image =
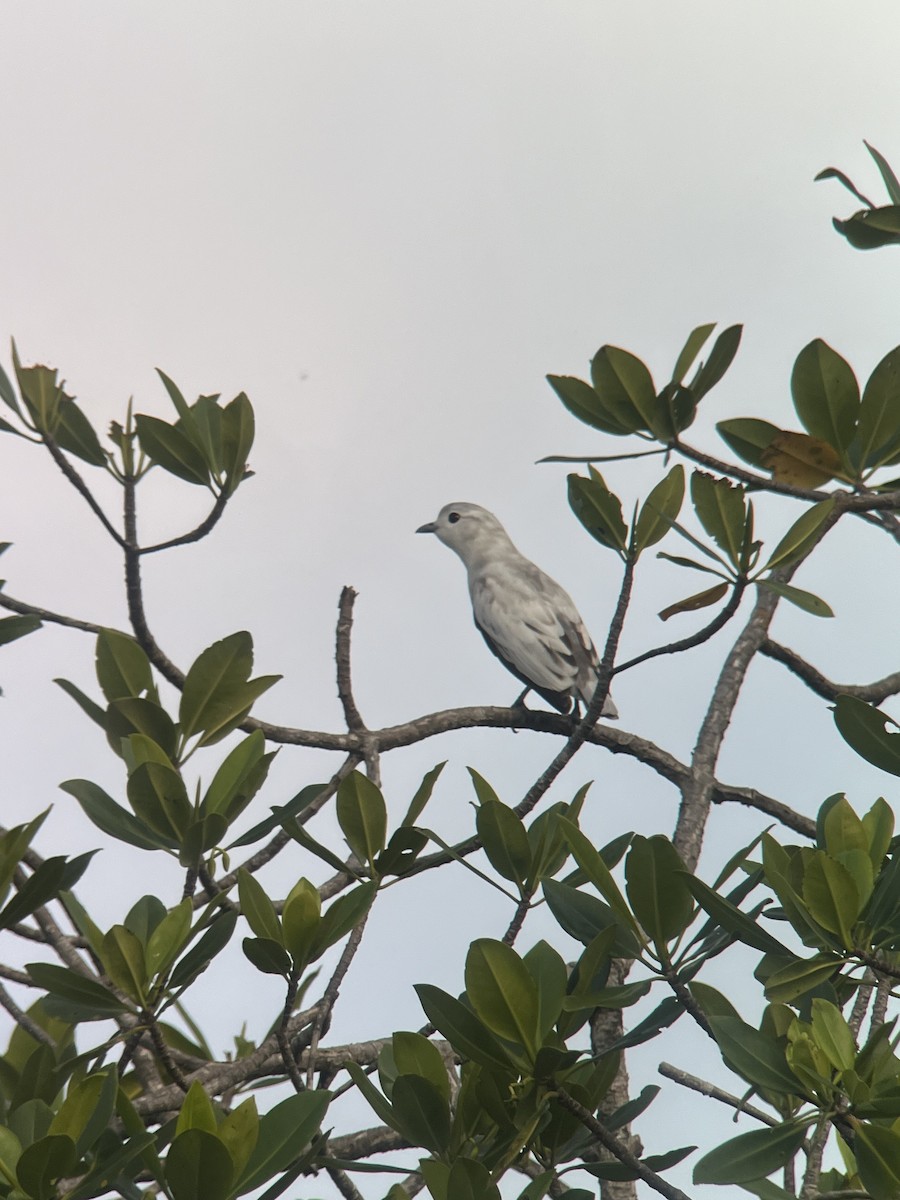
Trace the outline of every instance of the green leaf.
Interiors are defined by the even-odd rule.
[[[551,912],[564,931],[586,946],[600,934],[612,927],[615,935],[614,951],[618,956],[632,958],[639,956],[643,947],[633,929],[633,923],[626,923],[609,905],[582,890],[551,879],[545,879],[542,885],[544,894]]]
[[[210,1099],[200,1082],[194,1081],[186,1093],[177,1121],[175,1132],[177,1136],[191,1129],[200,1129],[215,1134],[217,1129],[216,1115]]]
[[[354,771],[342,780],[337,793],[336,812],[339,825],[351,849],[361,861],[374,865],[375,858],[385,848],[387,825],[387,814],[384,799],[378,787],[359,771]]]
[[[523,961],[537,989],[539,1016],[539,1036],[542,1041],[554,1026],[559,1018],[562,1011],[568,983],[568,972],[566,964],[559,954],[545,940],[540,940],[523,956]]]
[[[61,678],[57,678],[52,681],[59,686],[78,704],[88,717],[105,730],[106,722],[106,714],[104,709],[93,701],[75,685],[69,681]]]
[[[766,569],[770,570],[777,565],[785,565],[799,561],[810,551],[820,538],[823,527],[830,517],[834,506],[834,499],[831,497],[810,507],[793,524],[777,545],[766,565]]]
[[[235,1175],[239,1176],[245,1169],[258,1139],[260,1120],[257,1109],[255,1097],[251,1096],[226,1115],[218,1126],[217,1135],[230,1154],[234,1165]]]
[[[292,832],[288,827],[289,819],[295,816],[325,792],[329,785],[323,783],[306,785],[284,806],[273,806],[271,814],[229,845],[228,849],[250,845],[266,836],[279,826],[284,826],[287,832]]]
[[[128,1011],[128,1007],[122,1002],[106,987],[93,979],[66,968],[47,963],[28,963],[25,967],[35,984],[49,993],[51,998],[56,997],[66,1002],[71,1013],[77,1013],[79,1020],[100,1020]]]
[[[762,589],[774,592],[809,614],[823,618],[833,618],[835,614],[827,602],[817,595],[794,586],[771,580],[760,580],[757,585]]]
[[[864,140],[864,144],[878,167],[892,204],[900,206],[900,185],[895,174],[885,158],[870,144]]]
[[[321,919],[321,899],[317,888],[306,879],[301,878],[286,898],[282,914],[283,943],[293,959],[295,972],[300,970],[307,962],[319,928]]]
[[[481,804],[476,811],[476,829],[486,855],[494,868],[502,877],[520,885],[527,879],[532,865],[531,849],[524,824],[512,809],[498,800],[494,799]]]
[[[408,810],[401,823],[401,827],[415,825],[420,817],[432,794],[434,787],[446,764],[446,761],[437,764],[425,774],[410,803]]]
[[[623,425],[636,429],[645,428],[655,433],[654,426],[658,420],[656,392],[650,372],[643,362],[634,355],[620,348],[606,345],[598,351],[591,363],[591,372],[594,388],[604,409]],[[660,428],[663,437],[670,431]]]
[[[392,1051],[398,1075],[418,1075],[430,1082],[448,1104],[450,1099],[450,1082],[447,1067],[437,1047],[429,1039],[418,1033],[406,1032],[395,1032],[392,1038]]]
[[[735,325],[727,328],[718,336],[708,358],[691,381],[689,386],[697,402],[720,381],[730,366],[739,348],[743,326]]]
[[[763,468],[765,452],[781,431],[774,425],[769,422],[753,418],[739,418],[718,422],[716,428],[720,435],[732,451],[745,461],[758,468]]]
[[[856,1058],[856,1048],[853,1035],[846,1021],[836,1006],[820,998],[812,998],[812,1031],[815,1042],[824,1053],[833,1067],[839,1071],[848,1071],[853,1068]]]
[[[853,942],[851,929],[861,909],[861,897],[857,886],[852,876],[842,864],[821,851],[814,851],[811,856],[804,873],[802,893],[803,899],[813,917],[824,929],[837,934],[846,948],[852,948]]]
[[[620,501],[606,487],[598,473],[592,471],[590,479],[572,473],[568,477],[568,496],[570,507],[583,526],[599,543],[623,555],[627,552],[627,529],[623,520]]]
[[[857,439],[854,454],[860,470],[873,469],[881,464],[894,462],[900,447],[900,346],[893,349],[877,364],[865,386],[859,412]]]
[[[153,688],[152,674],[149,661],[144,651],[134,639],[111,629],[105,629],[98,635],[96,647],[96,671],[99,684],[108,702],[125,697],[135,697]]]
[[[287,978],[291,970],[291,959],[287,952],[279,942],[269,938],[245,938],[242,943],[243,952],[249,961],[262,973],[277,975]]]
[[[854,1152],[861,1181],[873,1200],[895,1200],[900,1190],[900,1135],[891,1129],[879,1125],[856,1123],[854,1127]]]
[[[787,1066],[783,1049],[773,1037],[756,1029],[736,1017],[712,1015],[708,1018],[715,1037],[727,1065],[755,1087],[781,1094],[798,1094],[802,1086]]]
[[[274,905],[262,886],[254,876],[244,868],[239,868],[238,873],[238,889],[241,912],[257,937],[269,939],[283,945],[284,941],[281,925]]]
[[[237,914],[229,910],[216,916],[194,945],[176,964],[170,980],[170,988],[175,991],[186,988],[195,980],[218,955],[231,938],[237,922]]]
[[[837,696],[834,708],[834,720],[840,734],[856,753],[877,767],[894,775],[900,776],[900,735],[888,731],[888,725],[900,730],[900,725],[889,716],[855,697]]]
[[[126,697],[111,702],[107,710],[105,726],[109,743],[115,753],[123,757],[122,741],[136,733],[140,733],[154,741],[163,751],[167,758],[175,762],[178,736],[176,727],[167,713],[154,701],[138,697]]]
[[[49,1130],[51,1134],[64,1134],[70,1137],[75,1144],[76,1155],[79,1159],[92,1148],[107,1128],[114,1111],[119,1079],[114,1068],[110,1067],[70,1084],[67,1096],[54,1117]]]
[[[146,960],[148,974],[151,978],[166,971],[180,952],[188,938],[190,932],[193,909],[190,899],[185,898],[178,905],[171,909],[150,934],[146,948]]]
[[[322,916],[311,950],[311,959],[317,958],[326,950],[346,935],[361,922],[368,912],[377,894],[378,886],[374,880],[361,884],[335,899]]]
[[[467,770],[471,778],[480,806],[493,802],[499,802],[499,798],[492,786],[481,774],[472,767],[468,767]]]
[[[264,756],[265,740],[262,730],[255,730],[237,744],[221,764],[204,796],[203,811],[207,813],[221,813],[230,821],[235,819],[258,791],[265,779],[269,763],[265,762],[265,769],[260,771]]]
[[[443,1154],[449,1147],[451,1126],[449,1104],[444,1095],[428,1080],[417,1074],[400,1074],[393,1084],[392,1103],[395,1118],[404,1134],[414,1145],[421,1146],[437,1154]]]
[[[137,414],[134,419],[135,426],[142,450],[153,462],[167,472],[191,484],[209,487],[209,471],[204,456],[181,429],[160,419],[144,414]]]
[[[693,364],[700,351],[715,328],[715,322],[696,327],[689,336],[677,359],[672,378],[673,382],[682,383],[686,374]]]
[[[634,542],[637,553],[657,543],[668,533],[679,513],[683,502],[685,487],[684,468],[677,463],[670,471],[667,476],[652,489],[642,507],[635,528]]]
[[[662,946],[682,934],[693,918],[694,910],[693,898],[687,886],[684,864],[671,842],[659,834],[648,838],[635,835],[625,865],[627,895],[637,920],[658,946]]]
[[[793,958],[784,966],[771,973],[765,980],[765,993],[768,1000],[774,1003],[790,1003],[832,979],[841,967],[841,961],[830,954],[822,953],[807,959]]]
[[[166,1178],[174,1200],[227,1200],[231,1192],[234,1179],[234,1166],[229,1152],[215,1134],[202,1128],[191,1128],[175,1137],[165,1161]]]
[[[665,621],[678,614],[695,611],[715,604],[727,594],[730,586],[727,582],[723,582],[672,604],[661,610],[658,615],[661,620]]]
[[[700,879],[692,875],[686,875],[685,880],[687,887],[696,901],[722,928],[735,935],[741,942],[764,953],[786,955],[790,952],[774,937],[754,919],[746,914],[725,897],[711,889]]]
[[[34,1200],[49,1200],[57,1194],[55,1180],[71,1175],[74,1171],[77,1160],[75,1144],[70,1136],[59,1134],[42,1138],[23,1150],[15,1167],[20,1187]]]
[[[492,1032],[510,1041],[519,1043],[533,1055],[538,1047],[539,1005],[537,989],[521,959],[512,948],[497,940],[482,938],[472,942],[466,959],[465,976],[467,995],[477,1015]]]
[[[144,1003],[146,994],[147,976],[143,947],[138,939],[131,931],[120,925],[114,925],[104,937],[100,950],[100,954],[106,974],[119,989],[140,1004]]]
[[[806,431],[812,436],[826,442],[839,452],[846,451],[853,437],[860,408],[859,386],[852,369],[846,361],[821,339],[815,339],[802,350],[795,361],[791,379],[791,389],[795,409]]]
[[[620,411],[613,414],[601,400],[594,388],[587,383],[575,377],[548,375],[546,379],[566,408],[578,419],[592,427],[608,434],[619,436],[629,434],[639,427],[639,419],[635,414],[631,414],[628,420],[623,420]]]
[[[692,1181],[696,1184],[710,1184],[747,1183],[766,1177],[787,1163],[797,1152],[803,1143],[806,1131],[805,1126],[794,1122],[786,1122],[778,1126],[757,1130],[732,1138],[704,1156],[695,1165]]]
[[[281,676],[269,676],[248,680],[253,664],[253,646],[251,634],[240,631],[216,642],[201,653],[188,672],[182,693],[179,718],[183,737],[187,739],[202,731],[201,745],[211,744],[225,736],[248,712],[256,698],[275,683]]]
[[[59,400],[58,419],[53,437],[61,448],[94,466],[105,467],[107,463],[107,456],[102,447],[95,431],[87,418],[72,398],[64,396]]]
[[[576,861],[588,880],[597,889],[624,924],[636,932],[637,926],[632,913],[601,854],[597,851],[583,832],[569,820],[561,817],[558,822],[558,826]]]
[[[227,491],[232,494],[243,478],[249,454],[253,444],[255,433],[255,425],[253,408],[247,396],[242,391],[222,409],[222,457],[228,483]]]
[[[704,472],[694,470],[691,480],[691,498],[697,516],[706,532],[724,552],[735,568],[740,569],[744,548],[747,514],[744,488],[725,479],[716,478]]]
[[[20,615],[7,617],[0,619],[0,645],[7,644],[31,633],[42,627],[41,619],[31,615]]]
[[[287,1098],[261,1117],[257,1142],[248,1164],[238,1182],[237,1195],[244,1195],[265,1183],[268,1179],[286,1169],[306,1148],[320,1128],[332,1096],[328,1091],[316,1090],[303,1092]]]
[[[184,838],[191,823],[192,809],[182,778],[172,767],[157,762],[149,761],[141,764],[130,774],[126,789],[129,801],[137,817],[162,837],[177,842]]]
[[[490,1069],[510,1072],[513,1068],[507,1052],[482,1021],[471,1010],[458,1000],[433,985],[418,984],[414,987],[424,1011],[429,1020],[451,1043],[462,1055]]]
[[[90,781],[76,779],[63,782],[59,788],[74,797],[93,824],[108,836],[145,850],[169,849],[175,844],[172,838],[162,837],[118,804],[101,788]]]

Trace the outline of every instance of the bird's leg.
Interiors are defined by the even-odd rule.
[[[515,699],[511,707],[516,708],[528,708],[525,704],[525,699],[528,694],[532,690],[530,686],[526,686],[519,696]]]

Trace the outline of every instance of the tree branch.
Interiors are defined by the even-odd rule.
[[[662,1062],[657,1069],[660,1074],[682,1086],[707,1097],[715,1099],[733,1108],[737,1111],[751,1116],[770,1127],[777,1127],[782,1123],[768,1114],[739,1098],[717,1087],[666,1062]]]
[[[832,682],[792,650],[768,638],[761,644],[759,653],[781,663],[800,679],[813,691],[824,699],[833,701],[840,695],[850,695],[875,705],[900,692],[900,670],[870,684],[841,684]]]

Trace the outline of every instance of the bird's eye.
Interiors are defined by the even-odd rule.
[[[457,523],[460,519],[460,514],[454,511],[448,514],[448,522],[452,524]]]

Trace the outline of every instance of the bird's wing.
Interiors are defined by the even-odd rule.
[[[571,600],[561,587],[527,560],[512,564],[502,564],[484,571],[469,581],[475,622],[498,654],[520,678],[539,689],[565,694],[576,688],[581,691],[581,682],[595,675],[596,656],[588,634]]]

